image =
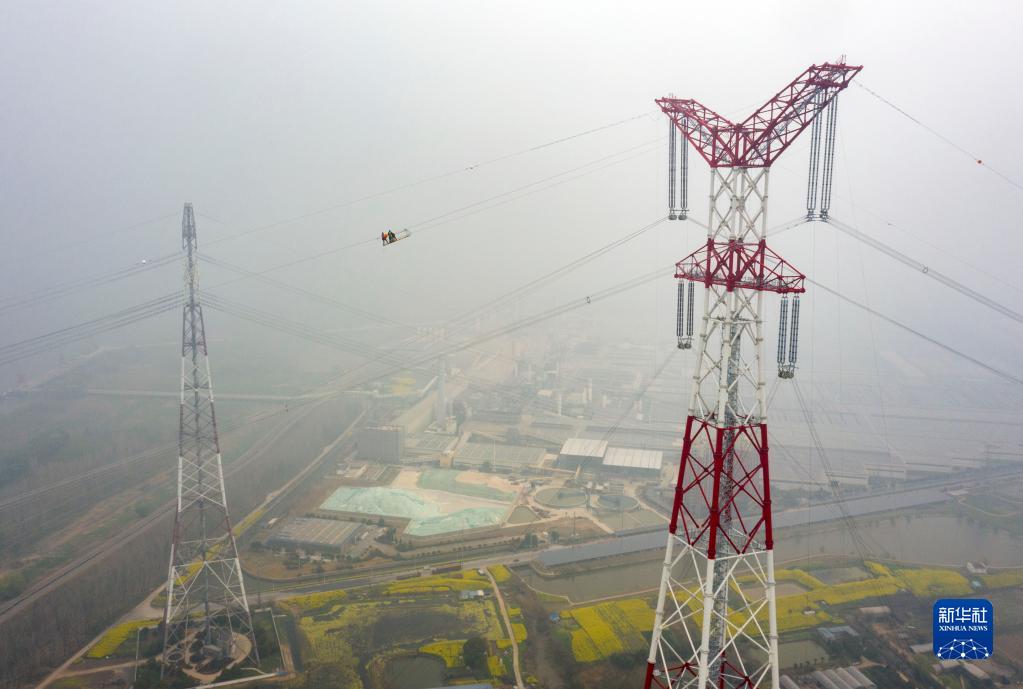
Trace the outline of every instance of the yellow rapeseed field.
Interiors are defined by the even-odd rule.
[[[1023,569],[1015,569],[1001,572],[995,574],[981,575],[980,579],[988,588],[1000,588],[1015,587],[1023,585]]]
[[[391,594],[414,593],[424,593],[454,591],[486,589],[490,588],[489,580],[485,576],[481,577],[473,571],[446,575],[440,575],[396,581],[387,585],[386,592]]]
[[[807,572],[799,569],[779,569],[775,571],[775,582],[791,581],[795,582],[807,589],[815,589],[827,586],[821,581]],[[737,581],[744,584],[756,583],[757,579],[753,574],[737,577]]]
[[[312,610],[316,610],[326,608],[331,605],[339,603],[347,597],[347,593],[342,590],[337,590],[333,591],[326,591],[288,598],[284,602],[299,609],[303,613]]]
[[[864,562],[874,576],[867,579],[828,585],[806,572],[796,569],[776,570],[776,581],[793,581],[810,590],[801,593],[777,597],[778,628],[780,633],[809,628],[836,619],[822,608],[850,603],[869,598],[891,595],[906,588],[919,597],[930,598],[943,595],[964,595],[971,591],[966,579],[954,570],[931,568],[916,568],[892,569],[877,562]],[[729,614],[729,621],[735,625],[742,625],[746,618],[744,614],[734,611]],[[759,622],[766,626],[767,612],[766,606],[758,615]],[[690,608],[695,612],[699,612],[701,601],[690,599]],[[746,583],[756,581],[751,575],[739,579]],[[1006,585],[1014,585],[1011,577],[1005,577]],[[1023,570],[1018,581],[1023,584]]]
[[[571,634],[571,645],[574,658],[579,662],[589,662],[601,660],[603,657],[594,644],[586,631],[582,629],[577,630],[573,630]]]
[[[562,616],[574,619],[581,629],[572,631],[573,656],[580,662],[587,662],[609,657],[615,653],[642,650],[647,644],[642,632],[652,629],[653,612],[644,599],[627,599],[570,609],[562,612]]]
[[[878,576],[888,576],[892,575],[892,570],[887,566],[881,563],[869,561],[865,561],[864,564],[869,571]]]
[[[489,568],[491,574],[497,583],[503,583],[512,577],[511,572],[506,565],[497,565]]]
[[[895,577],[903,582],[917,597],[936,597],[944,595],[966,595],[972,591],[968,581],[959,573],[951,570],[929,569],[901,569],[895,571]]]
[[[783,569],[775,571],[775,578],[776,582],[785,581],[793,581],[810,590],[821,588],[826,586],[823,582],[818,579],[807,572],[797,569]]]
[[[148,627],[155,627],[159,624],[159,620],[132,620],[110,628],[86,654],[87,658],[98,659],[104,658],[114,653],[120,645],[126,641],[140,629]]]
[[[499,679],[506,673],[502,659],[498,656],[488,655],[487,660],[488,670],[492,678]]]
[[[616,602],[616,606],[626,617],[631,625],[641,632],[650,632],[653,628],[653,611],[644,599],[624,599]]]
[[[419,648],[419,652],[438,656],[443,659],[448,668],[456,668],[463,667],[462,650],[466,640],[442,640],[436,642],[425,644]]]

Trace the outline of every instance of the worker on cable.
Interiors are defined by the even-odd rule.
[[[385,246],[388,244],[388,236],[386,232],[382,232],[381,235],[382,245]]]
[[[386,243],[392,243],[397,241],[397,238],[395,234],[392,230],[388,230],[387,234],[387,238],[388,242]]]

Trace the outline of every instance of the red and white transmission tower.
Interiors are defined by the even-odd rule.
[[[811,66],[743,122],[735,124],[692,99],[663,98],[656,101],[670,120],[670,216],[686,218],[687,203],[686,141],[693,146],[712,168],[707,242],[676,265],[680,299],[685,296],[681,281],[704,284],[703,315],[696,344],[697,356],[644,688],[675,689],[685,687],[724,689],[779,686],[776,609],[763,354],[764,292],[782,294],[782,318],[787,321],[789,293],[793,294],[791,344],[785,358],[786,327],[779,333],[779,376],[790,377],[794,371],[798,304],[805,277],[766,245],[769,168],[862,68],[841,63]],[[688,319],[679,305],[679,348],[689,348],[692,338],[692,293],[689,289]],[[674,132],[682,132],[681,205],[676,200]]]

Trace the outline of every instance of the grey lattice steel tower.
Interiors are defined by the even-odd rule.
[[[182,222],[182,245],[185,257],[179,445],[177,480],[177,505],[168,573],[165,615],[164,662],[169,665],[203,665],[210,661],[242,654],[259,662],[237,549],[227,506],[202,310],[198,289],[196,228],[192,205],[185,204]]]
[[[804,276],[767,246],[768,181],[770,165],[834,100],[861,68],[840,63],[811,66],[747,119],[736,124],[692,99],[662,98],[657,103],[670,120],[671,172],[674,177],[676,131],[682,134],[682,147],[693,146],[712,168],[706,240],[701,247],[676,264],[676,279],[705,287],[690,400],[645,681],[645,689],[749,689],[779,686],[777,610],[773,555],[763,331],[765,297],[771,292],[782,295],[782,322],[786,318],[789,293],[793,298],[791,351],[779,346],[779,375],[789,378],[794,371],[799,293],[804,291]],[[682,203],[677,205],[675,180],[669,183],[670,216],[687,218],[685,160],[683,154]],[[691,317],[684,319],[681,302],[678,313],[679,347],[688,349],[692,335]],[[680,301],[691,290],[679,288]]]

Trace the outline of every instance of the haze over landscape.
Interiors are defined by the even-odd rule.
[[[1020,9],[1004,3],[789,3],[727,6],[668,3],[450,3],[7,3],[0,11],[1,148],[0,369],[0,687],[187,687],[237,680],[246,685],[359,689],[685,687],[721,681],[765,687],[1023,687],[1023,399],[1018,218],[1023,208],[1023,145],[1011,132],[1023,105],[1012,83]],[[806,127],[775,119],[765,137],[785,141],[781,156],[760,166],[722,157],[712,173],[692,99],[739,123],[795,78],[804,90],[776,101]],[[931,652],[931,608],[941,599],[990,600],[999,629],[993,649],[972,662]],[[727,267],[678,263],[694,251],[757,243],[763,229],[797,289],[739,280],[749,305],[724,297]],[[687,152],[688,219],[668,205],[669,134]],[[717,530],[749,572],[665,559],[665,545],[704,558]],[[770,501],[765,501],[767,452],[744,430],[770,426]],[[703,629],[705,571],[729,582],[716,593]],[[808,210],[808,189],[820,176],[831,198]],[[700,423],[725,434],[720,463]],[[775,364],[780,329],[793,358]],[[695,311],[695,331],[684,332],[686,308]],[[720,508],[699,499],[722,490]]]

